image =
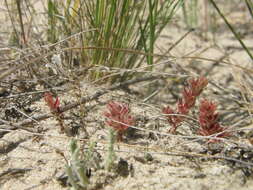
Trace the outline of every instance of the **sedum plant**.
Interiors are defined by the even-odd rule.
[[[104,112],[104,116],[107,118],[106,123],[107,125],[111,127],[116,131],[117,131],[117,139],[118,141],[122,141],[123,139],[123,135],[129,127],[130,126],[134,125],[135,121],[134,117],[130,115],[130,110],[128,106],[128,105],[118,102],[112,101],[107,104],[107,108],[108,110]]]
[[[221,126],[218,121],[219,113],[216,112],[216,109],[217,105],[213,102],[206,99],[203,99],[200,104],[199,111],[199,121],[200,127],[198,131],[198,134],[205,136],[208,136],[218,134],[214,137],[222,138],[230,136],[230,133],[224,131],[228,128],[226,128]],[[208,142],[214,142],[218,140],[213,139],[215,140],[211,140]]]
[[[187,81],[188,85],[183,88],[182,94],[182,98],[178,100],[177,105],[177,110],[173,110],[170,106],[165,107],[162,111],[166,115],[167,121],[173,126],[170,130],[171,133],[175,133],[178,126],[180,126],[181,122],[184,121],[184,116],[188,114],[190,110],[195,104],[197,98],[208,84],[208,80],[204,77],[199,77],[195,79],[193,78]],[[222,138],[227,137],[231,135],[230,133],[225,131],[228,128],[223,127],[219,124],[218,119],[219,114],[216,111],[217,105],[213,102],[204,98],[200,103],[198,120],[200,127],[197,133],[203,136],[208,136],[215,135],[215,137]],[[217,142],[217,140],[215,139],[207,142]]]
[[[54,116],[58,123],[60,127],[60,132],[66,132],[67,130],[64,124],[64,116],[62,112],[61,113],[60,101],[59,97],[56,97],[54,100],[52,93],[48,92],[47,91],[44,95],[44,100],[48,107],[49,107],[51,112]]]
[[[184,87],[183,91],[182,92],[182,98],[178,100],[177,105],[177,110],[173,110],[170,106],[165,107],[162,111],[166,115],[167,121],[173,126],[170,130],[171,133],[175,133],[177,128],[185,118],[181,115],[187,115],[192,107],[194,106],[197,98],[201,93],[208,83],[208,80],[204,77],[200,77],[195,79],[194,78],[190,79],[187,81],[188,85]]]

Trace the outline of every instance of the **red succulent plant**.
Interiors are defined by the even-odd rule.
[[[61,129],[61,132],[65,131],[65,127],[63,119],[63,114],[60,109],[60,101],[58,97],[57,96],[55,100],[50,92],[46,92],[44,95],[44,99],[50,109],[52,113],[55,117],[59,124]]]
[[[51,93],[50,92],[46,92],[44,95],[44,99],[51,111],[57,113],[55,112],[60,112],[60,102],[58,97],[56,97],[55,101]]]
[[[107,106],[108,111],[104,112],[104,116],[106,116],[107,120],[106,119],[106,124],[110,126],[116,130],[117,132],[117,138],[120,142],[122,139],[123,135],[125,132],[129,127],[129,126],[134,125],[135,121],[135,119],[128,113],[130,112],[129,107],[125,104],[118,102],[112,101],[108,103]]]
[[[203,99],[200,104],[199,111],[199,120],[200,128],[198,132],[198,134],[205,136],[207,136],[217,134],[216,138],[217,137],[221,138],[226,137],[232,135],[224,130],[228,129],[219,125],[218,120],[219,115],[216,111],[217,105],[213,102],[206,99]],[[208,142],[215,142],[218,140],[212,140]]]
[[[187,115],[192,107],[195,105],[196,99],[201,93],[208,83],[208,80],[204,77],[200,77],[195,79],[190,79],[187,81],[188,85],[183,89],[182,94],[183,97],[177,102],[177,111],[174,111],[170,106],[164,107],[162,111],[165,115],[166,113],[167,120],[172,126],[172,128],[170,130],[171,133],[175,133],[175,132],[177,128],[184,119],[185,118],[179,115]]]

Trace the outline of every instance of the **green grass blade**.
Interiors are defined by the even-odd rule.
[[[217,5],[214,1],[215,0],[210,0],[211,3],[214,7],[218,13],[221,17],[232,32],[233,33],[235,37],[239,42],[243,48],[247,53],[252,60],[253,60],[253,56],[247,47],[241,39],[239,35],[237,33],[233,27],[228,21],[221,11],[220,10]]]
[[[249,0],[245,0],[245,2],[249,11],[250,14],[253,19],[253,2],[252,2]]]

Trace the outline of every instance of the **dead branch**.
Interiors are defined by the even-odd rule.
[[[112,91],[134,84],[145,81],[159,79],[164,78],[164,77],[159,75],[157,76],[147,76],[140,78],[130,80],[120,83],[113,85],[105,89],[97,91],[96,93],[90,96],[84,97],[80,100],[82,101],[76,101],[65,106],[60,108],[60,113],[67,111],[87,102],[92,101],[109,92]],[[15,129],[20,128],[17,126],[25,126],[34,123],[34,121],[39,121],[47,119],[54,116],[53,115],[52,113],[45,113],[47,114],[43,114],[30,118],[32,119],[26,119],[22,121],[15,124],[12,124],[12,126],[15,126],[11,129]],[[0,125],[5,124],[1,121],[0,121]]]

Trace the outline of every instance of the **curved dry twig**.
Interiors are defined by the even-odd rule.
[[[148,76],[140,78],[130,80],[120,83],[113,85],[105,89],[97,91],[97,92],[90,96],[84,97],[79,101],[79,100],[72,103],[68,104],[65,106],[61,107],[60,112],[61,113],[62,113],[69,110],[74,108],[80,105],[90,101],[95,100],[101,96],[111,91],[113,91],[130,85],[141,82],[149,80],[159,79],[165,77],[157,75],[159,76]],[[43,114],[33,117],[31,118],[33,119],[26,119],[20,122],[11,125],[15,128],[11,128],[13,129],[17,129],[19,126],[23,126],[28,125],[34,123],[34,121],[39,121],[47,119],[53,117],[53,114],[51,113],[45,113],[47,114]],[[0,125],[5,123],[0,121]]]

